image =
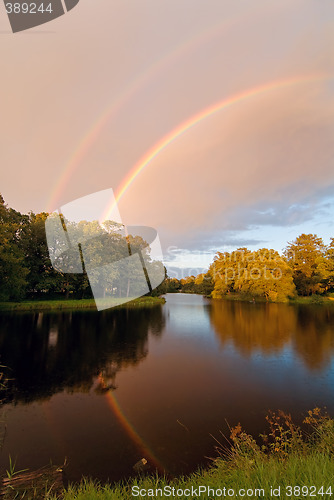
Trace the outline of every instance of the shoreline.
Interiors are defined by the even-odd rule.
[[[299,296],[295,298],[284,301],[271,301],[261,297],[255,297],[254,303],[266,303],[275,304],[298,305],[334,305],[334,298],[329,296],[312,295],[314,296]],[[232,301],[249,302],[253,302],[253,297],[247,296],[243,297],[239,295],[233,295],[229,296],[225,296],[221,298],[216,298],[212,300],[225,300]]]
[[[269,425],[268,433],[262,437],[262,445],[258,444],[255,438],[238,425],[230,429],[230,439],[231,447],[228,451],[226,446],[217,441],[217,457],[212,459],[212,464],[188,475],[173,477],[151,473],[147,475],[142,471],[138,471],[138,475],[122,481],[102,483],[96,480],[83,477],[79,483],[70,483],[55,493],[49,483],[47,488],[42,482],[39,493],[49,491],[43,498],[50,500],[62,499],[67,500],[125,500],[136,497],[166,498],[170,497],[185,500],[192,498],[215,499],[228,497],[277,498],[289,497],[294,498],[306,497],[331,498],[334,492],[333,487],[334,463],[333,459],[334,439],[334,420],[319,407],[308,411],[302,423],[308,427],[304,431],[292,421],[291,416],[282,411],[270,412],[267,418]],[[39,488],[34,480],[25,481],[17,488],[12,488],[11,479],[6,479],[6,487],[3,486],[2,494],[26,494]]]
[[[283,301],[279,301],[267,300],[263,297],[254,297],[255,300],[253,302],[253,296],[248,295],[230,294],[225,295],[221,297],[214,298],[203,294],[199,294],[182,290],[178,292],[168,292],[177,294],[180,293],[192,295],[201,295],[205,298],[217,301],[226,300],[226,301],[245,302],[263,303],[278,304],[297,305],[301,304],[306,305],[334,305],[334,294],[329,295],[325,296],[315,294],[311,296],[298,296],[294,298]]]
[[[84,310],[96,310],[95,299],[74,299],[60,300],[54,299],[56,300],[34,300],[18,302],[0,302],[0,312],[56,312]],[[148,296],[134,299],[128,302],[113,307],[113,308],[125,308],[153,307],[159,305],[163,305],[166,300],[162,297],[152,297]]]

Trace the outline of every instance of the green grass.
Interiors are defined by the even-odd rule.
[[[86,299],[78,300],[71,299],[67,300],[50,300],[36,301],[8,302],[4,302],[0,303],[0,311],[32,311],[36,312],[43,311],[58,311],[67,310],[90,309],[96,309],[95,301],[92,299]],[[117,306],[117,308],[128,308],[151,307],[165,303],[165,299],[161,297],[149,297],[141,297]]]
[[[301,429],[293,424],[290,416],[282,412],[272,413],[267,417],[270,428],[269,436],[264,436],[264,445],[257,444],[254,439],[238,426],[231,430],[232,447],[229,452],[221,448],[219,455],[210,468],[200,470],[190,475],[170,480],[166,477],[157,476],[140,476],[122,483],[104,485],[85,478],[79,485],[70,485],[63,495],[64,500],[127,500],[131,498],[144,498],[144,495],[132,495],[142,489],[147,498],[175,498],[184,499],[195,498],[208,499],[229,498],[227,490],[232,490],[240,498],[244,492],[239,490],[250,490],[251,495],[244,494],[244,498],[320,498],[329,500],[334,493],[334,420],[321,413],[318,408],[308,413],[308,435],[302,434]],[[270,495],[273,487],[277,495]],[[191,488],[197,490],[191,495]],[[204,489],[199,493],[200,485]],[[222,490],[222,495],[216,490]]]
[[[334,298],[331,294],[325,295],[321,295],[313,294],[315,295],[307,296],[299,296],[289,301],[292,304],[317,304],[321,305],[323,304],[330,305],[334,305]]]
[[[289,491],[288,486],[314,486],[317,493],[324,484],[325,490],[333,484],[334,464],[332,458],[321,453],[315,453],[307,456],[301,456],[293,455],[284,463],[271,458],[259,460],[252,462],[246,459],[236,467],[223,460],[218,461],[213,467],[205,471],[201,470],[194,474],[169,481],[163,477],[154,476],[130,481],[126,483],[115,485],[100,485],[99,483],[87,480],[83,480],[79,486],[70,486],[68,490],[64,495],[64,500],[127,500],[131,498],[137,498],[131,494],[139,490],[131,489],[136,486],[141,490],[145,490],[148,497],[148,490],[161,489],[163,494],[159,498],[168,498],[168,492],[165,488],[175,488],[175,497],[182,499],[194,498],[196,495],[188,495],[186,490],[196,489],[205,487],[206,491],[201,494],[200,498],[204,499],[221,498],[217,490],[226,488],[226,498],[228,489],[233,489],[236,494],[242,489],[247,490],[252,490],[252,498],[270,498],[270,489],[280,487],[281,493],[280,498],[289,498],[284,493]],[[316,498],[332,498],[328,495],[320,496],[316,495]],[[186,494],[176,495],[177,490],[182,490]],[[301,494],[292,496],[292,498],[302,498]],[[208,488],[215,490],[210,492]],[[309,499],[311,495],[306,495]]]

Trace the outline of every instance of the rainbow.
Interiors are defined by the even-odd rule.
[[[129,84],[124,89],[117,98],[113,100],[106,110],[101,113],[81,139],[66,163],[50,196],[47,206],[47,211],[52,212],[56,203],[69,180],[99,136],[101,132],[111,118],[117,114],[125,103],[131,99],[145,84],[157,75],[160,71],[165,70],[188,52],[195,49],[199,45],[208,41],[217,35],[226,26],[232,25],[231,21],[227,22],[219,22],[215,27],[203,31],[199,36],[186,40],[182,46],[178,46],[172,51],[160,58],[145,71],[141,73]]]
[[[135,444],[143,457],[149,461],[150,465],[154,465],[159,472],[164,473],[165,469],[159,460],[155,455],[152,450],[148,447],[139,435],[124,414],[113,392],[109,389],[105,395],[107,403],[110,408],[127,434]],[[102,387],[107,388],[103,378],[102,374],[100,372],[98,379]]]
[[[217,113],[233,105],[264,93],[283,88],[305,83],[327,79],[329,75],[318,75],[300,76],[282,80],[270,82],[244,91],[222,100],[213,104],[189,118],[171,131],[159,141],[136,163],[117,190],[115,199],[106,210],[100,220],[107,220],[112,212],[114,207],[121,199],[130,186],[144,169],[165,149],[177,139],[192,128],[204,120]]]
[[[233,105],[264,93],[283,88],[332,78],[332,76],[322,74],[314,75],[299,76],[287,79],[275,81],[251,88],[219,101],[200,111],[183,122],[171,131],[159,141],[136,163],[117,190],[115,200],[108,206],[100,221],[107,220],[112,212],[115,204],[119,202],[131,185],[144,169],[165,149],[177,139],[189,130],[207,118]],[[115,109],[114,107],[103,114],[81,141],[77,149],[69,161],[57,185],[50,204],[54,203],[69,178],[98,136],[100,132],[107,122],[111,114]],[[145,458],[151,461],[159,470],[164,471],[163,467],[150,449],[147,447],[134,428],[129,422],[123,412],[113,393],[109,390],[106,395],[108,405],[117,417],[122,426],[137,446]],[[101,376],[99,382],[104,383]]]

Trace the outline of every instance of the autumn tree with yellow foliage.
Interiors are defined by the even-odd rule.
[[[251,251],[246,248],[240,248],[230,253],[226,252],[224,253],[218,252],[209,270],[214,285],[214,289],[212,293],[212,298],[221,298],[228,294],[237,294],[241,296],[246,296],[252,298],[261,297],[271,301],[285,301],[296,296],[296,291],[292,276],[292,272],[286,260],[276,251],[272,249],[269,250],[264,248],[256,251]]]

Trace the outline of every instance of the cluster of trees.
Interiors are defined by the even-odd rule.
[[[223,253],[218,252],[210,268],[210,273],[213,279],[214,287],[212,295],[215,299],[231,293],[235,293],[255,297],[264,297],[268,300],[273,301],[281,301],[294,296],[296,291],[293,279],[293,272],[286,259],[276,251],[272,250],[263,249],[255,251],[251,251],[246,248],[241,248],[230,253],[227,252]]]
[[[56,221],[59,217],[55,218],[55,223],[51,230],[52,237],[47,244],[45,223],[49,213],[35,214],[31,212],[26,216],[8,207],[0,194],[0,301],[20,300],[24,298],[37,297],[53,298],[58,297],[88,298],[92,297],[91,287],[105,286],[101,294],[106,293],[124,296],[136,295],[135,287],[143,289],[143,268],[139,259],[127,259],[127,266],[116,265],[120,259],[136,254],[141,255],[151,280],[159,282],[161,274],[161,264],[150,260],[148,245],[141,236],[124,236],[120,227],[116,227],[115,223],[107,222],[103,228],[96,222],[82,221],[78,223],[66,222],[67,234],[72,244],[69,250],[62,226],[57,226]],[[77,241],[86,241],[80,247],[82,253],[78,252]],[[49,254],[49,246],[51,251],[56,269],[52,265]],[[144,277],[145,290],[148,290]],[[131,276],[131,289],[129,276]],[[139,267],[141,274],[139,278]]]
[[[33,295],[56,294],[68,294],[74,289],[83,295],[88,286],[87,276],[76,274],[72,275],[56,272],[50,262],[45,233],[45,221],[48,215],[47,213],[35,214],[31,212],[27,215],[17,212],[6,205],[2,196],[0,195],[0,301],[17,300]]]
[[[243,247],[231,252],[218,252],[207,273],[192,276],[179,280],[167,277],[161,285],[153,291],[153,295],[174,292],[198,293],[215,298],[221,298],[228,294],[235,294],[253,297],[261,297],[271,301],[284,301],[297,295],[306,296],[316,294],[324,294],[334,291],[334,237],[328,246],[316,234],[302,234],[288,244],[282,255],[274,250],[265,248],[253,251]],[[92,297],[91,289],[86,272],[80,273],[76,267],[81,265],[70,252],[63,252],[56,272],[50,260],[44,224],[49,215],[45,213],[24,215],[7,206],[0,194],[0,301],[19,300],[26,297],[36,296],[53,297],[59,296],[81,298]],[[115,223],[109,222],[102,231],[100,224],[84,222],[69,225],[68,229],[72,239],[82,240],[88,233],[91,237],[90,242],[84,248],[86,265],[90,274],[91,285],[94,285],[94,273],[96,273],[96,284],[108,282],[109,292],[113,293],[115,282],[119,281],[118,289],[129,287],[127,281],[121,277],[122,271],[115,268],[114,275],[102,276],[104,264],[108,264],[108,260],[117,261],[126,255],[130,245],[133,254],[140,250],[150,274],[157,277],[161,275],[161,268],[154,269],[154,264],[150,261],[146,242],[139,236],[125,238],[120,232],[115,231]],[[59,238],[56,246],[59,250]],[[135,269],[130,274],[135,275]]]
[[[218,298],[230,293],[236,293],[249,296],[260,297],[273,301],[283,301],[296,296],[309,296],[315,294],[324,294],[334,291],[334,238],[331,238],[330,244],[326,246],[321,238],[314,234],[302,234],[288,244],[282,255],[274,250],[265,248],[255,251],[251,251],[246,248],[240,248],[233,252],[217,253],[209,271],[214,284],[212,296]]]
[[[201,294],[209,297],[213,290],[213,282],[209,271],[206,273],[202,273],[196,276],[192,275],[179,280],[176,278],[169,278],[168,276],[159,288],[163,289],[163,293],[177,293],[175,292],[190,293]]]
[[[199,293],[216,298],[221,298],[230,294],[255,298],[261,297],[269,301],[284,301],[297,296],[309,296],[315,294],[319,295],[334,291],[334,238],[331,238],[330,244],[326,246],[321,238],[314,234],[302,234],[288,244],[282,255],[272,249],[263,248],[254,252],[246,248],[240,248],[231,252],[217,252],[216,256],[207,273],[188,277],[180,280],[174,279],[168,281],[168,292],[180,291],[188,293]]]

